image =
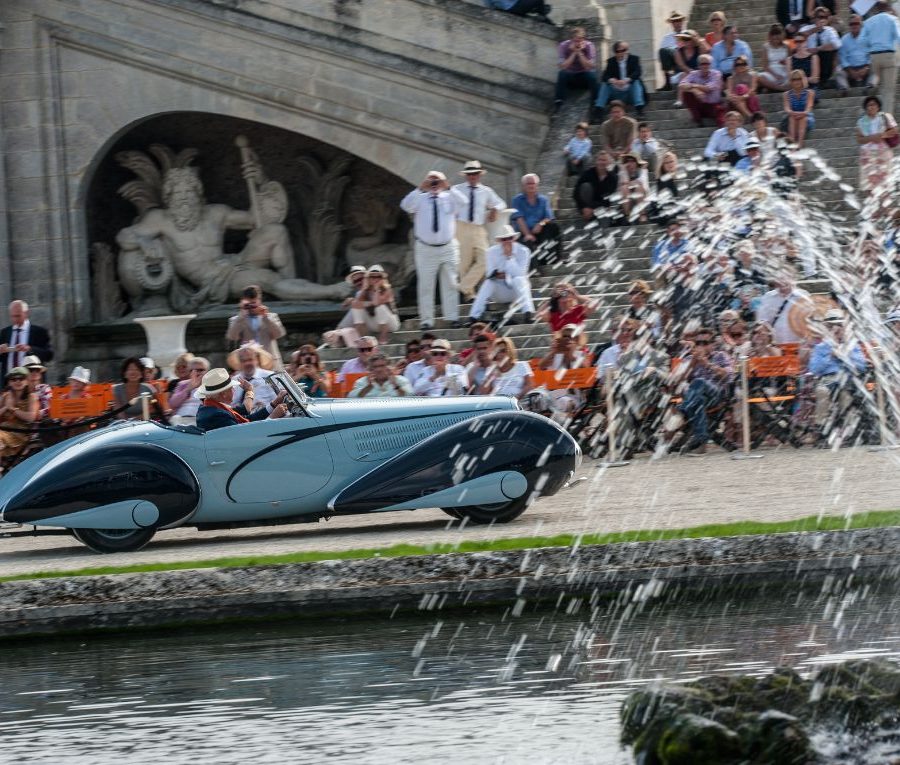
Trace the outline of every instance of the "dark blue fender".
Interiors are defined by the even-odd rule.
[[[561,489],[579,463],[580,453],[578,446],[568,433],[545,417],[521,411],[504,411],[491,413],[458,423],[427,438],[359,478],[339,492],[329,505],[333,512],[341,514],[365,513],[408,502],[489,474],[516,471],[528,479],[528,492],[551,496]]]
[[[4,512],[4,520],[17,523],[28,524],[126,501],[137,503],[143,500],[157,506],[158,518],[145,525],[155,528],[169,526],[185,519],[196,509],[200,498],[200,488],[194,473],[184,461],[169,450],[153,444],[114,445],[74,456],[48,469],[29,482],[11,499]]]

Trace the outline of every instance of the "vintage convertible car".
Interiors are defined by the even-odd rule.
[[[505,522],[517,518],[537,496],[554,494],[567,483],[582,457],[576,442],[561,428],[546,418],[519,410],[514,399],[498,397],[360,399],[309,399],[288,375],[277,374],[268,379],[277,390],[285,390],[292,417],[227,427],[206,433],[192,427],[168,427],[149,422],[124,421],[59,444],[33,456],[11,470],[0,482],[0,521],[70,530],[83,543],[99,553],[141,549],[158,530],[190,525],[202,530],[317,520],[328,516],[439,507],[452,516],[478,523]]]

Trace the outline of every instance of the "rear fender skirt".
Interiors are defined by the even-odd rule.
[[[42,471],[27,483],[7,501],[2,514],[3,520],[25,524],[94,528],[157,528],[178,525],[188,519],[200,504],[200,487],[194,473],[184,461],[172,452],[155,444],[112,445],[86,450]],[[102,526],[94,525],[102,517],[108,518]],[[93,519],[90,525],[77,525]]]
[[[528,480],[520,473],[512,471],[500,471],[481,476],[444,490],[422,496],[414,500],[382,508],[381,511],[407,510],[436,507],[461,507],[473,505],[483,505],[505,503],[520,497],[528,491]]]
[[[568,433],[544,417],[522,411],[506,411],[486,414],[454,425],[427,438],[359,478],[336,495],[329,504],[329,509],[338,514],[365,513],[396,506],[435,507],[435,494],[460,486],[473,479],[500,473],[513,472],[525,477],[530,491],[550,496],[560,489],[578,464],[580,453],[578,446]],[[507,496],[496,501],[509,501]]]

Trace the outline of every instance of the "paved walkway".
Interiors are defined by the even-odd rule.
[[[521,536],[675,528],[743,520],[779,521],[819,514],[839,515],[900,508],[900,451],[873,453],[861,448],[834,451],[782,449],[763,451],[763,460],[735,461],[720,452],[702,458],[672,457],[656,461],[642,458],[625,467],[606,469],[587,459],[578,474],[587,479],[554,497],[540,500],[515,522],[494,527],[450,528],[448,517],[436,510],[344,517],[320,523],[203,533],[188,529],[160,532],[146,548],[134,554],[96,555],[69,536],[0,539],[0,576],[39,571],[68,570],[82,567],[211,559],[232,556],[270,555],[304,551],[386,547],[397,543],[422,544]]]

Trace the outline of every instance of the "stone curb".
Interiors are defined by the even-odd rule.
[[[586,601],[622,593],[637,599],[662,594],[670,583],[682,589],[792,582],[801,585],[868,572],[900,572],[900,527],[875,529],[594,545],[577,548],[539,548],[530,550],[452,554],[214,569],[203,569],[14,581],[0,584],[0,637],[199,623],[243,618],[304,617],[350,613],[392,613],[398,610],[427,610],[490,603],[521,609],[528,601],[553,600],[570,612]]]

